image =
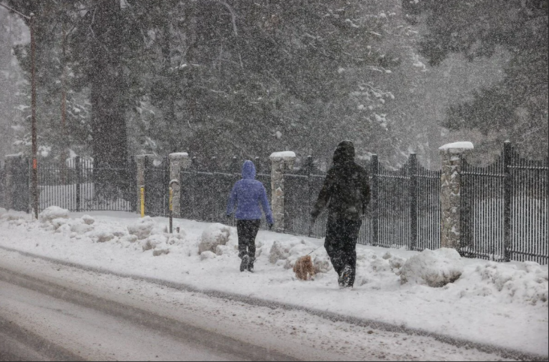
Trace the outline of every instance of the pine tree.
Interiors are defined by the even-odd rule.
[[[549,8],[547,0],[511,0],[500,3],[488,0],[424,0],[420,1],[403,1],[403,5],[410,15],[412,22],[424,22],[429,32],[419,46],[421,53],[427,57],[432,65],[439,65],[450,53],[462,53],[471,61],[481,57],[492,57],[499,52],[504,51],[510,54],[511,60],[505,69],[504,79],[492,87],[475,92],[472,96],[472,100],[450,107],[444,124],[452,130],[471,129],[480,131],[500,148],[503,141],[507,139],[518,145],[525,154],[543,157],[547,156],[549,119],[548,110],[548,12]],[[487,147],[494,146],[489,143],[481,146]]]

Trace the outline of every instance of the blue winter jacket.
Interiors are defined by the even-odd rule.
[[[255,179],[256,175],[256,168],[252,161],[246,160],[242,169],[242,179],[236,182],[230,195],[227,210],[227,215],[231,215],[234,211],[236,205],[236,215],[237,220],[261,220],[262,214],[259,206],[260,202],[266,216],[267,222],[272,225],[273,223],[273,218],[271,209],[267,198],[267,194],[265,188],[261,182]]]

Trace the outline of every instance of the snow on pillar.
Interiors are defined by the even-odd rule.
[[[181,171],[188,169],[191,165],[191,160],[189,157],[188,153],[173,153],[169,155],[170,165],[170,185],[173,190],[173,197],[172,201],[173,209],[173,216],[177,218],[181,217],[181,208],[180,203],[181,187],[184,185],[181,185]]]
[[[462,155],[466,152],[474,149],[472,142],[458,142],[445,145],[439,148],[442,164],[441,187],[441,205],[442,209],[441,218],[441,247],[459,249],[460,243],[460,226],[461,184],[460,179],[462,162],[461,164]]]
[[[141,188],[145,188],[145,164],[146,159],[152,160],[155,156],[152,154],[147,154],[143,155],[139,155],[135,157],[136,161],[137,171],[137,198],[138,202],[137,213],[141,213],[140,204],[141,206]]]
[[[272,197],[271,204],[275,226],[275,231],[282,232],[285,230],[284,223],[285,207],[284,198],[284,175],[293,169],[296,157],[296,153],[289,151],[285,152],[281,152],[273,153],[270,157],[272,167],[271,176]]]

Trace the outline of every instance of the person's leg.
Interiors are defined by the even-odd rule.
[[[356,251],[356,247],[359,234],[362,223],[362,221],[346,220],[345,225],[342,236],[344,242],[343,247],[343,258],[345,266],[348,268],[348,274],[345,278],[345,284],[349,287],[353,287],[356,275],[356,264],[357,258]]]
[[[250,258],[248,269],[248,270],[253,272],[256,253],[256,242],[255,244],[256,239],[260,226],[260,220],[251,220],[249,230],[250,234],[249,235],[248,254]]]
[[[248,255],[248,247],[249,241],[247,229],[248,229],[247,221],[245,220],[237,220],[237,226],[238,242],[239,256],[241,259],[246,255]]]
[[[338,218],[330,216],[328,219],[326,234],[325,245],[326,250],[336,273],[340,276],[342,271],[345,266],[343,258],[341,238],[342,227],[341,220],[338,220]]]

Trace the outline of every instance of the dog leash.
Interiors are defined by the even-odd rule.
[[[322,246],[314,250],[308,254],[306,255],[310,255],[322,248]]]

